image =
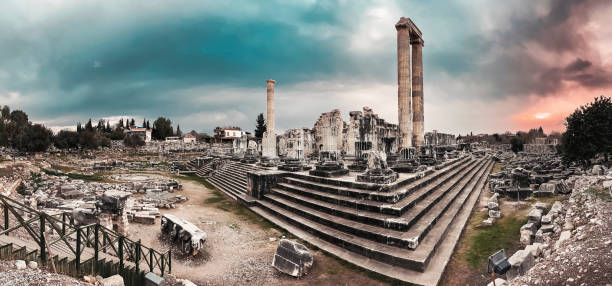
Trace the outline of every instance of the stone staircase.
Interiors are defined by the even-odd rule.
[[[242,197],[246,194],[247,180],[247,172],[260,170],[260,168],[254,165],[242,163],[237,161],[226,160],[226,162],[223,168],[217,170],[210,175],[207,179],[207,181],[217,188],[225,193],[232,198],[235,199]]]
[[[84,247],[83,251],[80,258],[80,266],[78,272],[76,265],[76,257],[66,245],[60,243],[51,246],[55,267],[57,272],[75,277],[81,277],[84,275],[95,274],[106,277],[121,273],[124,278],[128,277],[132,278],[125,281],[126,285],[140,285],[144,276],[149,270],[146,263],[140,263],[139,269],[136,269],[136,264],[132,262],[124,260],[123,271],[120,271],[119,258],[115,256],[101,252],[98,255],[98,261],[94,261],[94,249],[90,247]],[[39,247],[36,242],[29,240],[12,236],[0,235],[0,259],[20,260],[41,262],[40,260]],[[98,272],[94,272],[94,263],[97,263]]]
[[[372,185],[361,185],[349,182],[315,177],[293,173],[281,178],[251,209],[299,237],[329,253],[366,269],[400,280],[413,283],[431,285],[437,284],[455,244],[484,185],[493,163],[489,157],[476,158],[466,157],[449,162],[442,167],[425,175],[394,184],[392,188],[380,190],[372,189]]]

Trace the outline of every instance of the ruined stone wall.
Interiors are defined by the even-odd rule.
[[[316,151],[342,151],[343,145],[343,133],[346,123],[342,120],[340,110],[335,109],[330,112],[323,113],[315,123],[314,128],[316,147]]]
[[[281,135],[278,136],[278,142],[279,156],[295,159],[303,159],[309,156],[313,153],[314,138],[313,133],[310,129],[304,128],[297,128],[295,129],[290,129],[286,131]]]
[[[398,126],[387,122],[376,114],[373,113],[372,109],[368,107],[364,107],[363,112],[359,111],[354,111],[350,112],[350,121],[345,131],[344,145],[343,150],[347,156],[359,156],[362,152],[371,150],[384,152],[387,154],[393,154],[397,148],[397,142]]]
[[[552,144],[524,144],[523,152],[530,154],[555,154],[557,153],[556,146]]]
[[[427,132],[424,137],[425,137],[425,145],[441,146],[452,145],[457,143],[456,140],[455,135],[451,134],[440,133],[435,130],[432,131],[434,132]]]

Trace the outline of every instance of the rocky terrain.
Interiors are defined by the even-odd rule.
[[[559,223],[561,230],[553,232],[550,238],[543,242],[541,249],[533,252],[537,253],[533,266],[521,276],[516,277],[509,281],[509,285],[612,285],[612,234],[612,173],[608,171],[607,175],[592,175],[603,173],[598,170],[590,175],[574,176],[566,180],[572,189],[572,193],[564,209],[565,217]]]

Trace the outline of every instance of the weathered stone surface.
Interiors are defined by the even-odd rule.
[[[548,225],[544,225],[539,229],[543,232],[541,233],[546,233],[553,232],[554,228],[554,225],[550,224],[546,224]]]
[[[604,175],[606,172],[606,168],[604,166],[600,165],[594,165],[591,171],[591,174],[594,175]]]
[[[538,225],[540,224],[542,215],[542,211],[538,209],[534,208],[528,214],[528,218],[529,222],[532,222]]]
[[[488,283],[487,286],[507,286],[508,284],[506,280],[500,278],[496,278],[495,280],[495,284],[493,281]]]
[[[535,260],[531,253],[528,251],[523,250],[519,250],[508,259],[508,261],[511,265],[511,267],[506,274],[509,281],[513,278],[518,276],[523,275],[535,264]]]
[[[107,278],[102,279],[101,283],[102,285],[103,286],[124,286],[124,282],[123,278],[119,275],[114,275]]]
[[[495,220],[495,219],[490,217],[490,218],[485,219],[481,224],[484,226],[492,226],[494,224]]]
[[[489,213],[489,217],[494,218],[501,218],[501,212],[499,211],[493,210],[489,210],[488,215]]]
[[[33,269],[37,269],[38,265],[37,262],[33,261],[29,261],[27,265],[28,265],[29,268]]]
[[[535,244],[527,245],[524,250],[529,252],[535,258],[539,257],[541,253],[541,246],[540,248],[541,243],[533,243]]]
[[[542,214],[546,214],[547,210],[549,206],[549,204],[541,202],[537,202],[534,207],[542,212]]]
[[[523,230],[528,230],[534,233],[537,231],[537,225],[534,223],[528,223],[524,225],[520,228],[521,232]]]
[[[258,199],[262,199],[264,194],[268,193],[271,187],[275,185],[280,176],[278,172],[270,171],[258,171],[256,172],[247,172],[247,194],[253,197]]]
[[[162,216],[161,223],[161,229],[163,233],[167,235],[172,239],[182,243],[182,250],[184,254],[196,255],[203,246],[207,238],[207,234],[187,220],[183,219],[171,214],[166,214]]]
[[[26,263],[25,261],[21,260],[16,260],[14,265],[17,270],[22,270],[27,268]]]
[[[499,206],[497,202],[495,202],[489,201],[487,204],[487,208],[490,210],[499,210]]]
[[[162,286],[166,285],[165,283],[165,279],[162,277],[152,272],[148,272],[145,276],[145,286]]]
[[[520,241],[521,245],[526,246],[532,243],[532,239],[533,232],[527,229],[520,231]]]
[[[555,249],[558,249],[563,242],[571,238],[571,232],[569,231],[562,231],[559,237],[559,238],[555,244]]]
[[[279,245],[273,258],[272,265],[273,267],[282,272],[295,277],[300,277],[307,273],[309,269],[313,264],[313,254],[305,246],[293,241],[285,239],[281,239]]]
[[[552,215],[550,214],[546,214],[548,215],[543,216],[541,220],[541,224],[544,225],[553,223],[552,222]]]

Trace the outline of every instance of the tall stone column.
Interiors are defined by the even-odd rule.
[[[264,163],[270,166],[274,165],[275,163],[268,160],[277,158],[277,149],[276,138],[274,128],[274,90],[275,80],[269,79],[267,82],[267,115],[266,122],[267,126],[266,131],[263,136],[262,141],[263,148],[262,149],[262,156],[266,158],[267,161]]]
[[[268,131],[268,133],[274,132],[275,127],[274,122],[275,124],[274,115],[274,86],[276,81],[272,79],[268,79],[270,80],[267,80],[267,116],[266,121],[267,127],[266,131]]]
[[[397,31],[397,45],[398,67],[398,99],[399,139],[398,151],[412,146],[412,117],[411,94],[410,53],[410,32],[409,19],[402,17],[395,26]]]
[[[413,129],[413,136],[412,141],[413,145],[419,147],[424,145],[424,111],[423,88],[423,73],[422,54],[423,40],[420,38],[415,38],[411,40],[412,50],[412,107],[413,115],[412,119]]]

